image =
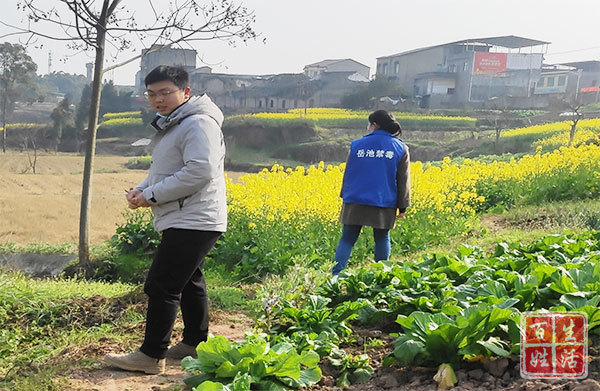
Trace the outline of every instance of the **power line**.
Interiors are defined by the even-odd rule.
[[[572,50],[560,52],[556,52],[552,53],[553,52],[548,52],[547,55],[556,55],[572,53],[577,52],[594,50],[595,49],[600,49],[600,46],[596,46],[594,47],[579,49]]]

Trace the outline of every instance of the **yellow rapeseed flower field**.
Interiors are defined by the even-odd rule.
[[[132,118],[141,117],[141,111],[130,111],[126,112],[113,112],[105,113],[101,118],[105,121],[110,119],[119,118]]]
[[[11,123],[13,124],[8,124],[6,125],[9,130],[11,129],[18,130],[23,129],[32,130],[45,128],[49,126],[48,124],[30,123]],[[1,132],[5,129],[2,127],[0,127],[0,132]]]
[[[115,127],[142,126],[143,122],[141,118],[126,117],[118,118],[109,119],[101,123],[101,126],[106,128]]]
[[[546,150],[557,148],[561,146],[567,146],[570,138],[570,131],[559,133],[550,137],[535,141],[533,144],[534,147],[540,147]],[[573,146],[576,146],[592,142],[600,145],[600,128],[594,129],[585,128],[583,129],[577,129],[573,142]]]
[[[240,115],[229,117],[229,119],[249,117],[279,123],[285,123],[289,121],[305,120],[313,122],[318,125],[327,127],[366,126],[370,111],[355,111],[346,109],[330,108],[310,108],[308,109],[291,109],[286,112],[264,112],[247,115]],[[393,113],[401,125],[411,126],[434,127],[474,127],[476,119],[470,117],[460,116],[438,116],[415,113],[397,112]]]
[[[415,162],[411,164],[412,207],[408,209],[409,215],[420,215],[428,220],[444,222],[443,216],[449,219],[474,215],[486,198],[477,190],[505,181],[524,186],[532,180],[556,177],[583,168],[591,173],[600,171],[600,147],[596,145],[583,145],[576,148],[563,147],[551,153],[542,154],[540,148],[536,155],[527,155],[520,159],[507,162],[494,162],[489,164],[467,159],[461,164],[454,163],[446,157],[440,166]],[[275,219],[290,220],[303,216],[328,221],[336,221],[341,205],[340,191],[345,164],[325,166],[322,162],[316,166],[312,166],[306,170],[302,167],[284,169],[278,165],[259,173],[242,176],[239,183],[228,182],[229,207],[231,212],[244,211],[259,219],[271,220]]]
[[[569,132],[571,121],[563,121],[561,122],[556,122],[543,124],[520,128],[513,129],[502,132],[501,137],[506,138],[523,136],[527,136],[539,138],[549,137],[558,133]],[[577,129],[600,129],[600,119],[586,119],[578,121]]]

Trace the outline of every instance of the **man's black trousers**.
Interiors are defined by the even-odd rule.
[[[222,233],[217,232],[179,229],[170,228],[162,232],[162,238],[149,271],[144,287],[144,292],[149,296],[146,323],[145,338],[140,350],[148,356],[156,358],[164,358],[169,347],[172,330],[180,305],[184,324],[183,342],[188,345],[194,346],[207,339],[209,318],[206,285],[202,270],[205,257],[214,246]]]

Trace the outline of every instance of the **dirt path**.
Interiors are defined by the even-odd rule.
[[[104,344],[98,344],[93,349],[99,364],[97,369],[75,369],[68,376],[69,387],[63,390],[84,391],[149,391],[168,390],[172,391],[185,389],[183,379],[188,376],[181,368],[179,360],[167,359],[166,373],[159,375],[146,375],[141,373],[131,372],[110,368],[100,362],[102,355],[111,352],[119,351],[117,347]],[[211,322],[210,331],[213,335],[221,335],[226,337],[231,341],[242,340],[245,332],[250,331],[253,321],[241,313],[228,313],[226,314],[218,314],[215,319]],[[173,340],[177,339],[181,329],[181,323],[177,322]]]

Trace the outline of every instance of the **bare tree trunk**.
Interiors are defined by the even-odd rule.
[[[2,149],[3,153],[7,152],[6,151],[6,149],[7,137],[6,139],[7,129],[6,120],[8,93],[8,89],[6,88],[4,89],[3,106],[2,110],[3,118],[3,122]]]
[[[573,120],[571,125],[569,137],[568,147],[572,146],[574,139],[575,134],[576,132],[576,128],[578,121],[579,120]]]
[[[501,128],[496,127],[495,132],[495,148],[496,154],[500,154],[500,142]]]
[[[63,126],[61,125],[60,124],[57,128],[56,133],[57,131],[56,136],[54,142],[54,147],[56,154],[58,151],[59,146],[62,136]]]
[[[87,139],[83,178],[80,215],[79,236],[79,261],[80,267],[87,269],[90,263],[89,254],[89,233],[92,190],[92,177],[96,144],[97,124],[99,111],[105,49],[105,28],[107,20],[107,12],[109,0],[104,0],[103,9],[97,27],[97,42],[95,64],[88,126],[87,133]]]

